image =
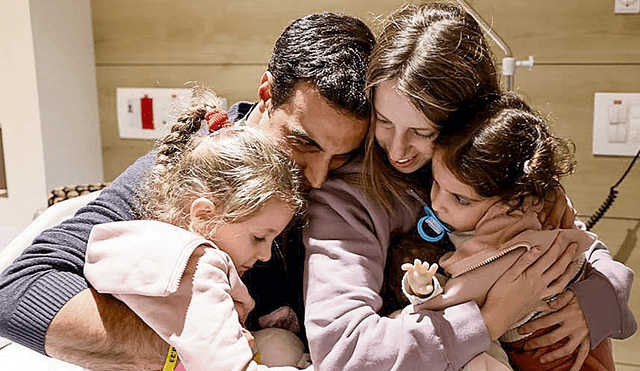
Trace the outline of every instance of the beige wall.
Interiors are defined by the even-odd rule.
[[[111,180],[135,159],[151,147],[151,142],[118,139],[115,106],[115,87],[181,87],[186,81],[195,81],[212,87],[232,102],[239,100],[255,100],[257,86],[275,39],[290,20],[310,12],[326,10],[344,12],[361,18],[371,25],[374,16],[387,13],[404,2],[393,0],[369,1],[318,0],[313,2],[290,0],[201,1],[137,0],[92,0],[105,180]],[[630,162],[630,157],[605,157],[591,155],[593,104],[593,92],[640,92],[640,14],[613,15],[613,1],[595,0],[570,1],[544,0],[475,0],[470,2],[510,46],[515,57],[525,60],[530,54],[536,58],[534,71],[518,70],[515,79],[516,90],[553,118],[556,131],[573,139],[577,146],[578,171],[566,180],[566,188],[579,212],[587,217],[595,211]],[[640,226],[640,162],[618,188],[619,198],[605,217],[594,229],[622,261],[631,254],[640,254],[639,247],[633,250]],[[495,52],[498,63],[503,55],[496,47]]]
[[[105,180],[112,180],[136,158],[152,146],[152,142],[118,138],[115,104],[115,87],[183,87],[184,82],[195,81],[210,86],[232,103],[238,100],[255,100],[259,77],[264,70],[274,41],[290,20],[310,12],[326,10],[343,12],[360,17],[370,24],[375,16],[388,13],[404,2],[393,0],[371,2],[367,0],[349,1],[318,0],[312,3],[288,0],[219,2],[213,1],[124,0],[120,1],[92,0]],[[553,118],[556,131],[576,141],[579,166],[576,174],[566,180],[566,185],[580,213],[589,215],[597,208],[611,186],[625,170],[630,158],[593,156],[591,152],[593,103],[593,92],[640,92],[640,14],[614,15],[612,2],[599,0],[570,1],[534,0],[469,1],[510,46],[515,57],[522,59],[534,54],[537,63],[533,71],[518,70],[515,79],[516,89]],[[640,198],[633,195],[640,184],[640,164],[621,185],[619,199],[608,216],[639,218]],[[499,63],[503,53],[495,47],[496,58]]]

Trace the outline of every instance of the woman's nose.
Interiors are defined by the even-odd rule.
[[[404,133],[396,132],[393,137],[391,141],[391,145],[389,151],[389,156],[391,159],[396,161],[403,160],[406,153],[407,145],[406,141],[404,137]]]

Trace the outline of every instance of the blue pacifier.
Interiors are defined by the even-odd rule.
[[[441,240],[444,236],[446,232],[451,232],[437,217],[433,211],[422,198],[421,198],[412,190],[407,190],[408,193],[420,202],[425,212],[425,216],[421,217],[418,221],[417,228],[418,233],[423,240],[430,242],[436,242]]]
[[[429,242],[436,242],[442,239],[446,232],[451,232],[436,216],[430,207],[425,205],[423,208],[426,215],[419,219],[417,226],[417,230],[420,237]]]

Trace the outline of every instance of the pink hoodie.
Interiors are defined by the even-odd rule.
[[[193,233],[166,223],[144,220],[136,220],[103,224],[93,227],[88,244],[84,271],[87,279],[98,292],[112,294],[130,308],[165,340],[176,348],[181,362],[188,371],[263,370],[297,370],[291,367],[268,368],[252,361],[253,355],[247,339],[242,335],[242,328],[237,310],[241,308],[245,315],[253,308],[254,303],[245,286],[241,281],[230,257],[212,243]],[[188,262],[196,247],[206,246],[204,254],[197,262]],[[192,279],[182,279],[185,271],[192,271],[196,270]]]
[[[526,214],[517,210],[507,214],[508,207],[500,202],[491,207],[479,221],[472,237],[457,246],[455,251],[445,254],[438,263],[450,277],[443,287],[444,291],[442,295],[429,300],[426,306],[430,309],[443,309],[449,306],[473,300],[481,306],[484,302],[489,289],[497,280],[517,259],[525,250],[535,247],[545,253],[557,239],[563,238],[577,242],[579,247],[574,256],[574,262],[584,262],[584,252],[597,240],[594,234],[578,229],[543,230],[537,216],[538,211],[532,207]]]

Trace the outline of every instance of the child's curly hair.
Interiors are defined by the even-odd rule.
[[[444,126],[435,143],[435,151],[441,151],[445,166],[462,182],[469,185],[482,197],[491,197],[498,196],[514,209],[524,207],[526,198],[532,200],[535,204],[555,197],[554,189],[561,187],[560,178],[573,172],[576,162],[574,158],[575,147],[572,141],[554,136],[544,118],[514,93],[506,93],[478,102],[450,118],[451,122]]]

